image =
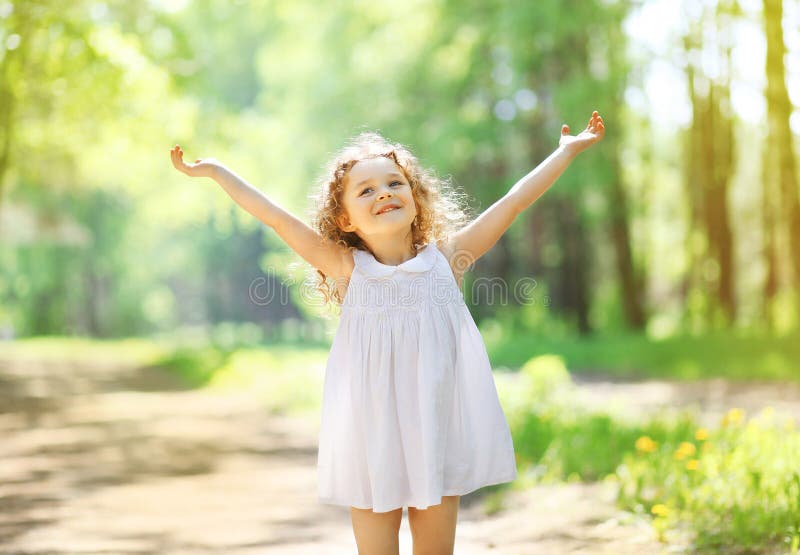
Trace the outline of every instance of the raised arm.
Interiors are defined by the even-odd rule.
[[[178,170],[192,177],[209,177],[215,180],[235,202],[266,225],[274,229],[281,238],[296,252],[310,264],[330,277],[335,278],[346,275],[348,251],[339,245],[322,237],[304,222],[269,199],[261,192],[215,159],[198,159],[194,164],[183,162],[183,150],[177,144],[171,151],[172,163]]]
[[[602,118],[596,111],[592,114],[586,129],[576,136],[569,135],[569,126],[563,125],[558,148],[534,169],[520,180],[500,199],[488,208],[477,218],[452,235],[449,250],[453,253],[457,253],[460,267],[465,269],[488,251],[497,241],[513,222],[519,213],[536,201],[559,177],[576,155],[604,137],[605,129]]]

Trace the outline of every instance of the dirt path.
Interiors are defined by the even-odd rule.
[[[253,397],[183,390],[165,375],[124,365],[100,366],[63,362],[13,364],[0,360],[0,554],[40,555],[93,554],[336,554],[356,552],[347,508],[318,504],[316,497],[316,465],[317,417],[270,417]],[[484,512],[485,489],[462,498],[456,546],[458,554],[617,554],[666,553],[652,538],[649,526],[615,509],[608,486],[573,484],[509,492],[500,511],[488,517]],[[624,390],[648,385],[591,383],[580,385],[588,401],[605,402],[615,391],[643,400],[643,390]],[[401,531],[401,553],[411,553],[411,537],[405,515]],[[783,395],[783,387],[771,393]]]

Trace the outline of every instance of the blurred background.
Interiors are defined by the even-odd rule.
[[[96,449],[120,441],[118,482],[157,460],[153,446],[131,451],[124,426],[99,437],[94,448],[66,432],[64,407],[128,391],[144,396],[116,398],[105,410],[131,410],[141,419],[169,413],[138,411],[147,392],[216,391],[256,393],[259,409],[274,415],[317,415],[327,352],[338,318],[309,295],[306,264],[270,230],[241,209],[211,180],[190,179],[172,169],[168,150],[178,142],[189,158],[216,157],[287,209],[309,221],[309,196],[325,162],[354,134],[372,129],[409,146],[422,162],[468,194],[478,215],[555,149],[563,122],[576,134],[598,109],[609,129],[603,142],[580,156],[541,199],[531,206],[465,278],[465,297],[489,349],[504,406],[508,409],[522,465],[537,469],[528,478],[597,480],[613,474],[622,485],[621,506],[652,519],[662,532],[689,518],[706,537],[740,542],[799,542],[800,476],[788,464],[769,480],[765,468],[734,463],[753,492],[751,507],[731,499],[704,517],[687,517],[690,487],[669,494],[657,488],[674,469],[620,464],[627,448],[632,458],[698,441],[694,428],[725,433],[761,406],[796,415],[800,351],[800,2],[793,0],[602,0],[521,2],[428,0],[347,2],[191,0],[0,0],[0,418],[8,438],[61,426],[51,441],[87,461],[106,460]],[[558,416],[575,411],[552,392],[573,380],[583,382],[586,406],[609,410],[610,393],[620,391],[623,406],[656,410],[692,405],[700,410],[682,425],[608,420],[561,421]],[[797,461],[800,445],[792,418],[780,420],[781,442],[755,448],[770,461]],[[25,449],[11,441],[6,476],[55,476],[62,465],[32,472]],[[183,457],[166,449],[165,466],[181,475],[207,472],[210,453],[202,450],[200,466],[169,466]],[[507,299],[480,297],[474,286],[489,277],[509,283]],[[766,517],[753,529],[744,524],[756,505]],[[736,489],[730,482],[695,508]],[[525,295],[513,295],[515,285],[526,280]],[[735,440],[721,457],[737,457]],[[305,461],[313,471],[311,446]],[[713,520],[722,512],[734,520]]]
[[[145,2],[3,2],[0,123],[1,233],[0,322],[5,336],[76,335],[104,338],[149,335],[191,326],[211,330],[222,323],[253,324],[252,333],[268,341],[294,335],[324,341],[326,337],[291,286],[279,303],[280,284],[301,278],[287,273],[287,262],[301,261],[274,233],[237,207],[212,181],[189,180],[170,167],[167,149],[180,142],[190,159],[215,156],[296,214],[307,217],[307,197],[325,162],[350,136],[371,128],[411,147],[424,163],[468,193],[478,214],[555,149],[562,122],[578,133],[596,108],[610,125],[606,141],[577,160],[544,197],[524,213],[470,277],[536,278],[535,303],[472,303],[476,320],[498,320],[511,331],[559,337],[626,331],[656,339],[721,331],[782,336],[797,330],[800,277],[800,210],[797,175],[797,136],[800,131],[800,13],[796,2],[785,2],[782,29],[780,9],[764,11],[760,1],[668,2],[583,1],[579,11],[562,2],[531,6],[506,2],[355,2],[327,7],[308,2],[151,1]],[[276,301],[260,306],[251,301],[249,287],[257,277],[275,280]]]

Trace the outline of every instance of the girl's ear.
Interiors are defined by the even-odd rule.
[[[336,219],[337,223],[342,230],[346,232],[352,231],[353,227],[350,223],[349,219],[346,214],[340,214]]]

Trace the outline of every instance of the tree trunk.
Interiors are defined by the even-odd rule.
[[[563,255],[559,269],[559,280],[561,284],[561,302],[565,312],[569,318],[574,320],[580,335],[589,335],[592,331],[588,318],[589,306],[589,298],[587,272],[591,272],[591,261],[587,259],[588,243],[584,227],[574,200],[567,196],[562,196],[557,199],[557,218],[559,230],[559,242],[563,247]]]
[[[686,247],[688,262],[682,290],[684,297],[684,325],[692,332],[700,331],[706,324],[705,318],[696,307],[695,298],[702,290],[702,277],[701,266],[707,242],[702,225],[703,219],[702,183],[706,181],[707,164],[703,161],[700,152],[704,137],[701,131],[701,125],[703,109],[701,98],[698,92],[698,85],[705,84],[704,77],[697,74],[692,63],[687,63],[686,68],[689,97],[692,107],[692,123],[686,138],[685,188],[689,211],[689,216],[687,224]],[[699,39],[696,35],[696,25],[692,25],[683,41],[686,60],[691,60],[692,51],[698,48]]]
[[[637,275],[633,259],[628,221],[628,202],[626,193],[619,179],[612,179],[610,186],[610,234],[615,253],[615,259],[619,281],[623,314],[630,329],[639,330],[643,329],[646,323],[646,317],[643,304],[644,290],[644,281],[643,276]],[[616,157],[614,164],[615,176],[620,174]]]
[[[643,260],[639,270],[634,259],[630,227],[630,213],[628,193],[623,185],[619,148],[611,156],[609,188],[606,194],[609,208],[609,224],[608,231],[615,256],[616,271],[624,320],[630,330],[642,330],[646,325],[647,320],[646,299],[646,265]],[[619,85],[614,95],[615,101],[604,110],[607,121],[622,121],[621,111],[615,107],[624,105],[625,82],[630,74],[630,67],[624,53],[624,48],[609,48],[609,62],[612,74],[625,76],[617,81]],[[611,44],[624,45],[626,38],[621,26],[609,26]]]
[[[732,19],[738,11],[736,0],[727,0],[717,4],[717,28],[721,49],[719,53],[723,73],[721,82],[714,87],[713,103],[715,158],[711,196],[717,227],[714,249],[720,270],[717,285],[717,300],[722,309],[723,325],[727,327],[735,323],[738,310],[735,291],[735,274],[733,238],[728,205],[730,182],[734,169],[734,160],[735,140],[730,93],[733,67],[731,55],[733,43],[732,30]]]
[[[737,309],[735,294],[735,273],[733,255],[733,241],[728,208],[728,194],[733,165],[733,121],[729,113],[730,97],[730,41],[722,45],[722,50],[712,53],[721,58],[723,70],[721,82],[716,82],[699,71],[691,61],[702,48],[701,26],[709,18],[704,14],[691,28],[684,42],[687,55],[687,77],[693,110],[693,118],[689,138],[689,160],[686,183],[691,213],[688,238],[690,263],[688,288],[689,302],[688,312],[692,312],[693,291],[703,291],[705,303],[703,327],[717,328],[729,326],[735,320]],[[723,44],[730,23],[718,16],[715,23]],[[732,8],[720,5],[720,14]]]
[[[763,288],[762,315],[766,331],[772,332],[774,328],[774,302],[778,289],[778,268],[776,242],[776,220],[779,215],[775,205],[775,199],[779,198],[779,192],[775,186],[774,177],[776,173],[775,162],[775,152],[766,144],[762,156],[762,195],[761,209],[763,241],[763,255],[766,272]]]
[[[787,92],[784,59],[785,49],[782,26],[782,0],[764,0],[764,17],[767,46],[766,61],[767,82],[766,91],[768,127],[768,147],[776,153],[778,179],[781,201],[784,211],[784,220],[788,226],[789,248],[788,259],[792,269],[792,285],[796,290],[800,290],[800,203],[793,146],[793,138],[789,121],[792,111],[792,106]],[[769,189],[765,189],[766,195]]]

